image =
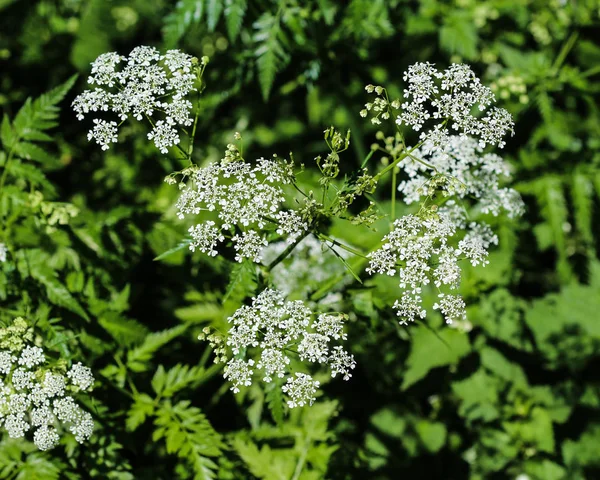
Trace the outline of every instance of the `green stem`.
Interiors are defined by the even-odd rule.
[[[266,271],[269,272],[276,266],[284,260],[295,248],[310,232],[306,230],[291,244],[274,260],[266,267]]]
[[[397,173],[398,173],[396,168],[395,167],[392,173],[392,181],[391,202],[391,223],[393,223],[395,219],[396,195],[396,191],[397,187],[396,188],[397,180]]]
[[[327,241],[353,254],[363,258],[367,257],[361,252],[353,248],[341,243],[338,241],[324,234],[320,233],[319,232],[318,237],[319,239]]]

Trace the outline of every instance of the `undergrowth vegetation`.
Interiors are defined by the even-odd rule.
[[[178,2],[71,0],[23,2],[0,1],[0,351],[0,478],[217,479],[393,479],[405,476],[452,479],[581,480],[599,478],[600,406],[600,278],[598,212],[600,204],[600,47],[597,43],[600,9],[597,0],[311,1],[182,0]]]

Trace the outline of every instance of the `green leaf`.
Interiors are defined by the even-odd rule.
[[[135,395],[134,402],[127,413],[126,426],[127,431],[132,432],[136,430],[139,426],[145,422],[146,418],[154,414],[155,407],[154,400],[148,395],[144,393]]]
[[[128,368],[135,372],[143,372],[150,368],[149,363],[153,357],[154,353],[163,346],[179,336],[186,330],[187,325],[181,325],[158,332],[148,334],[142,344],[130,350],[127,355],[127,364]]]
[[[21,142],[16,145],[15,150],[15,154],[21,158],[25,160],[30,160],[49,165],[57,164],[57,159],[53,156],[48,153],[38,146],[34,144],[27,142]]]
[[[151,383],[154,391],[158,396],[169,398],[188,386],[192,386],[199,383],[204,379],[205,373],[205,369],[200,366],[191,367],[187,365],[178,364],[167,372],[161,364],[155,373]]]
[[[29,98],[18,112],[13,122],[13,128],[18,139],[35,140],[39,141],[48,138],[42,132],[50,128],[54,127],[57,123],[59,109],[56,105],[61,101],[72,87],[78,75],[74,75],[64,83],[56,87],[33,101]]]
[[[415,429],[425,447],[429,452],[434,453],[438,452],[443,447],[446,442],[447,431],[445,426],[439,422],[431,422],[427,420],[420,420],[415,425]]]
[[[462,12],[458,11],[444,17],[444,23],[442,27],[439,31],[439,40],[441,48],[452,54],[457,54],[469,60],[474,59],[477,55],[477,51],[478,37],[476,27],[470,14],[466,12]]]
[[[207,0],[207,24],[209,31],[214,31],[217,25],[223,11],[223,0]]]
[[[26,253],[22,252],[27,261],[30,275],[41,284],[45,287],[47,296],[50,302],[56,305],[67,309],[78,315],[89,322],[90,318],[77,301],[71,294],[65,286],[61,283],[57,277],[57,273],[46,264],[38,263],[43,260],[43,257],[36,255],[36,252],[30,252]]]
[[[499,417],[499,398],[498,393],[502,386],[502,381],[489,375],[482,369],[480,369],[469,377],[461,381],[454,382],[451,389],[461,402],[458,411],[461,416],[466,418],[470,421],[481,420],[485,422],[489,422]]]
[[[273,383],[271,388],[266,392],[266,402],[272,417],[275,422],[279,425],[283,424],[284,414],[284,399],[280,384]]]
[[[225,17],[227,30],[230,41],[234,42],[237,38],[240,32],[247,9],[247,0],[226,0],[225,13]]]
[[[170,14],[165,17],[162,31],[164,44],[168,48],[174,48],[192,24],[198,24],[203,15],[204,5],[204,0],[181,0],[176,3],[175,8]]]
[[[269,98],[270,92],[274,82],[275,76],[289,61],[289,56],[284,47],[285,38],[281,26],[281,20],[279,15],[274,15],[269,12],[264,12],[253,25],[255,32],[253,39],[256,45],[255,55],[258,71],[259,82],[261,86],[263,97],[265,101]]]
[[[189,249],[189,245],[191,244],[191,239],[184,239],[176,246],[162,253],[152,260],[157,261],[162,260],[170,256],[175,253],[179,252],[186,249]]]
[[[9,151],[13,145],[16,139],[16,137],[7,114],[4,114],[0,128],[0,139],[2,142],[4,150]]]
[[[152,436],[153,441],[165,440],[167,453],[174,454],[191,464],[195,474],[194,478],[198,480],[209,480],[215,478],[216,464],[209,457],[219,456],[223,447],[221,437],[213,428],[199,409],[191,406],[189,401],[182,401],[173,406],[169,400],[161,403],[155,414],[155,424],[156,428]]]
[[[407,368],[404,375],[404,379],[401,388],[404,390],[425,377],[430,370],[437,367],[457,364],[460,359],[469,353],[470,347],[468,336],[464,333],[454,329],[445,328],[439,331],[435,332],[423,325],[419,326],[411,330],[413,332],[411,350],[407,362]]]
[[[141,342],[148,333],[148,330],[145,326],[133,319],[124,317],[118,312],[108,311],[101,314],[98,318],[99,324],[121,345],[127,347],[131,346],[133,344]]]

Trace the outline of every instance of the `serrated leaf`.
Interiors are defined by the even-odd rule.
[[[247,0],[226,0],[225,14],[226,26],[229,38],[231,42],[234,42],[239,34],[241,29],[247,8]]]
[[[158,332],[151,333],[147,335],[142,344],[130,350],[127,355],[127,364],[128,368],[135,372],[142,372],[148,370],[150,361],[156,351],[183,333],[187,327],[186,325],[180,325],[175,327]]]
[[[223,0],[207,0],[207,24],[209,31],[214,31],[223,12],[223,6],[224,8]]]
[[[27,142],[20,142],[15,146],[15,151],[16,155],[25,160],[30,160],[49,165],[56,164],[57,162],[56,158],[48,153],[37,145]]]
[[[183,250],[187,248],[188,250],[191,243],[191,239],[184,239],[176,246],[162,253],[153,259],[154,261],[158,261],[166,258],[173,254]]]
[[[202,19],[204,7],[204,0],[182,0],[177,2],[174,10],[168,15],[165,18],[162,30],[164,44],[168,48],[175,47],[192,24],[196,24]]]
[[[27,259],[29,274],[36,280],[45,287],[47,296],[50,302],[56,305],[67,309],[78,315],[89,322],[90,318],[77,301],[63,284],[59,280],[55,271],[45,264],[37,263],[34,257],[24,254]]]
[[[59,110],[56,105],[64,98],[66,94],[72,87],[78,75],[74,75],[65,82],[39,97],[35,100],[28,99],[18,112],[13,122],[13,127],[18,139],[36,140],[43,130],[51,128],[55,126]]]
[[[467,59],[471,60],[475,58],[477,54],[477,50],[478,38],[477,31],[470,14],[459,12],[444,17],[444,23],[442,27],[439,31],[439,40],[441,48],[452,54],[457,54]]]
[[[132,432],[136,430],[141,424],[143,424],[147,417],[153,415],[155,407],[154,400],[148,395],[144,393],[135,396],[134,402],[127,413],[126,426],[127,431]]]
[[[148,331],[146,327],[135,320],[124,317],[117,312],[109,311],[98,317],[98,322],[121,346],[128,347],[138,342],[141,342],[148,333]]]
[[[0,128],[0,139],[2,142],[4,150],[9,151],[13,145],[16,139],[16,137],[7,114],[4,114]]]
[[[284,412],[284,402],[283,393],[280,385],[272,384],[272,388],[266,392],[266,402],[272,417],[275,422],[279,425],[283,424]]]
[[[256,44],[255,54],[258,71],[258,76],[264,100],[268,99],[276,75],[288,61],[289,57],[283,45],[285,41],[282,30],[280,17],[269,12],[266,12],[252,25],[256,31],[253,38]]]
[[[194,384],[201,382],[205,374],[204,368],[200,366],[190,367],[187,365],[178,364],[167,371],[160,365],[154,375],[152,381],[152,386],[156,394],[162,397],[170,398],[183,389]]]
[[[457,330],[451,329],[445,329],[435,332],[420,324],[417,328],[412,329],[413,335],[412,334],[411,350],[407,362],[407,368],[404,375],[404,379],[401,388],[404,390],[425,377],[430,370],[437,367],[457,364],[459,360],[467,354],[470,350],[469,340],[466,334]]]
[[[166,449],[169,454],[175,454],[179,457],[191,463],[196,479],[214,479],[215,475],[216,464],[207,457],[215,457],[220,455],[223,444],[220,436],[212,427],[204,415],[198,408],[190,406],[190,401],[181,401],[174,405],[169,401],[163,401],[155,414],[155,424],[156,428],[152,436],[153,441],[165,439]]]

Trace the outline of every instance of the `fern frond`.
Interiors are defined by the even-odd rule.
[[[289,61],[289,55],[284,46],[286,41],[281,24],[281,19],[279,14],[274,15],[270,12],[266,12],[252,25],[256,31],[253,38],[257,46],[255,54],[258,71],[258,76],[264,100],[268,99],[274,82],[275,76]]]
[[[247,0],[226,0],[225,13],[226,26],[229,38],[231,42],[234,42],[239,34],[241,29],[247,8]]]
[[[204,8],[204,0],[181,0],[176,3],[175,8],[170,14],[165,17],[162,31],[164,44],[168,48],[174,48],[192,24],[197,24],[202,19]]]
[[[142,344],[135,348],[130,350],[127,355],[127,365],[132,371],[137,372],[146,371],[149,367],[149,363],[157,350],[182,334],[186,329],[187,325],[181,325],[158,332],[151,333],[147,335]]]
[[[170,398],[183,389],[187,387],[201,382],[205,374],[205,369],[200,366],[191,367],[187,365],[177,364],[167,372],[161,364],[155,373],[151,383],[156,394],[162,397]]]
[[[220,436],[212,427],[204,415],[198,408],[190,406],[190,401],[181,401],[174,405],[169,401],[164,401],[156,412],[155,423],[156,428],[152,437],[154,441],[165,439],[167,453],[174,454],[181,458],[190,462],[194,471],[196,480],[212,480],[215,476],[216,464],[209,457],[215,457],[220,455],[223,444]]]

